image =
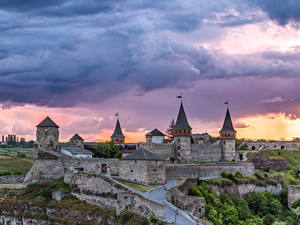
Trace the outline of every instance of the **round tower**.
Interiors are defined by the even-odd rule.
[[[223,160],[228,161],[238,161],[238,153],[237,153],[235,145],[236,145],[236,131],[233,127],[233,126],[230,114],[228,107],[227,108],[226,115],[224,121],[223,126],[219,133],[220,133],[220,137],[222,141],[222,156]]]
[[[191,150],[191,135],[192,129],[188,122],[184,109],[183,104],[181,101],[180,109],[177,118],[176,122],[171,132],[173,137],[173,141],[176,145],[176,149],[177,157],[180,161],[190,161],[191,157],[190,158]]]
[[[45,150],[54,151],[60,152],[59,137],[59,129],[58,131],[59,126],[54,122],[52,121],[50,117],[47,116],[43,121],[36,126],[37,127],[36,134],[36,142],[34,146],[34,158],[38,158],[38,154],[41,150]]]

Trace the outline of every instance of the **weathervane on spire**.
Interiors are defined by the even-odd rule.
[[[183,93],[179,93],[181,94],[179,95],[175,98],[181,99],[181,104],[183,100]]]
[[[115,115],[118,119],[119,117],[119,112],[118,112],[116,113],[115,114]]]
[[[227,109],[229,104],[228,98],[224,104],[228,105],[227,106]]]

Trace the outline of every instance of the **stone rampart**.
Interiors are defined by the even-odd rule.
[[[250,142],[245,142],[245,143],[242,147],[249,150],[259,150],[268,149],[287,150],[295,150],[300,149],[300,142],[292,141],[248,141]]]
[[[64,158],[60,158],[55,160],[48,160],[44,159],[42,160],[38,159],[34,160],[33,166],[27,174],[24,180],[24,183],[28,183],[51,179],[56,179],[63,176],[67,170],[72,170],[76,169],[85,171],[86,172],[104,172],[103,169],[104,167],[108,174],[115,174],[119,173],[119,159],[92,158],[75,158],[68,157]]]
[[[87,201],[88,203],[117,210],[117,214],[121,212],[124,209],[128,209],[132,212],[136,213],[142,216],[148,217],[153,214],[160,218],[164,218],[164,206],[160,204],[150,200],[146,199],[142,196],[136,193],[132,192],[128,189],[114,180],[110,178],[103,175],[91,174],[80,172],[67,172],[64,181],[73,185],[76,185],[77,189],[73,190],[73,194],[79,199]]]
[[[213,186],[214,191],[215,189],[216,194],[221,194],[223,193],[227,194],[232,197],[237,197],[241,198],[251,192],[269,192],[273,194],[277,194],[281,192],[282,190],[282,185],[279,183],[275,185],[269,185],[261,186],[254,184],[241,184],[237,185],[235,184],[227,186],[221,187],[214,185]]]
[[[300,185],[292,185],[288,186],[288,204],[290,208],[294,202],[300,198]]]
[[[174,205],[183,210],[188,211],[189,211],[191,216],[199,222],[201,220],[205,217],[205,198],[199,197],[190,196],[186,195],[178,190],[177,188],[173,188],[169,190],[168,190],[167,194],[166,199]]]
[[[176,153],[175,144],[171,143],[161,143],[163,144],[153,143],[142,142],[138,143],[138,148],[142,147],[161,157],[165,159],[174,158],[176,158]]]
[[[191,152],[191,161],[220,161],[222,158],[222,147],[219,141],[218,141],[214,143],[208,143],[192,144],[191,147],[192,147]]]
[[[286,170],[288,167],[288,161],[286,160],[270,160],[268,157],[258,153],[259,154],[254,155],[251,161],[254,165],[256,169],[268,170],[268,169],[276,171],[282,170]]]
[[[2,175],[4,176],[0,176],[0,184],[9,183],[22,183],[24,179],[25,176],[23,175]]]
[[[255,170],[253,164],[251,163],[239,162],[241,163],[217,163],[195,164],[166,164],[166,179],[169,180],[173,180],[179,178],[186,178],[209,177],[219,177],[221,173],[223,171],[235,174],[238,171],[245,175],[250,175],[254,174]]]

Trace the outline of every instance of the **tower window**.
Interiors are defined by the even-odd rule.
[[[178,139],[178,143],[180,143],[180,139]]]

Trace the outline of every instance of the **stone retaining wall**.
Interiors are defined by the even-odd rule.
[[[292,185],[288,186],[288,204],[290,208],[294,202],[300,198],[300,185]]]
[[[79,172],[75,173],[70,172],[66,173],[64,181],[78,187],[72,192],[78,199],[84,200],[91,204],[102,206],[117,210],[117,214],[121,212],[123,209],[127,209],[142,216],[148,217],[152,214],[154,214],[159,218],[164,218],[164,206],[158,203],[151,201],[136,193],[131,192],[131,191],[110,178],[102,175],[90,174]]]
[[[35,159],[31,170],[27,174],[24,180],[24,183],[28,183],[41,181],[51,179],[56,179],[63,176],[67,170],[72,170],[76,169],[82,170],[86,172],[101,172],[102,166],[105,165],[107,166],[107,173],[111,174],[115,174],[119,173],[119,159],[92,158],[88,159],[88,158],[67,158],[63,158],[50,160],[42,159],[44,160]]]
[[[225,164],[218,163],[196,164],[166,164],[166,179],[169,180],[173,180],[179,178],[187,178],[208,177],[219,177],[221,173],[223,171],[235,174],[238,171],[245,175],[250,175],[254,174],[255,170],[253,164],[251,163],[247,163],[241,162],[239,163],[227,163],[229,164],[223,163]]]
[[[25,176],[23,175],[2,175],[4,176],[0,176],[0,184],[11,183],[22,183],[24,179]]]

